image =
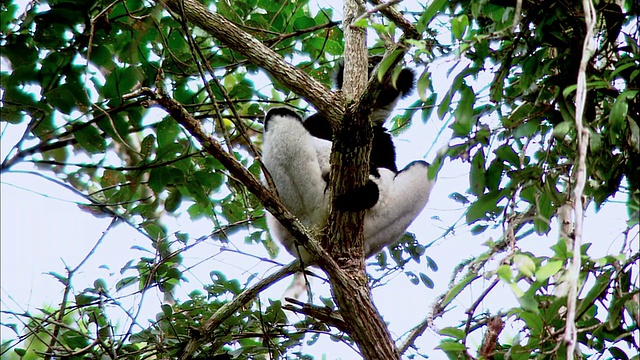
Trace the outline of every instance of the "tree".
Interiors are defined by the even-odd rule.
[[[387,359],[431,353],[415,347],[416,339],[448,311],[465,290],[483,280],[486,284],[457,326],[442,328],[439,348],[450,358],[562,358],[594,354],[624,358],[638,350],[638,261],[638,219],[640,187],[638,3],[634,1],[441,1],[396,7],[374,0],[366,13],[362,3],[346,0],[342,25],[334,20],[331,8],[312,13],[307,2],[205,2],[168,0],[163,2],[54,0],[29,4],[24,14],[16,18],[17,4],[2,4],[2,57],[11,67],[2,71],[2,119],[5,129],[25,129],[23,137],[3,160],[1,172],[9,173],[25,162],[86,196],[85,207],[145,233],[156,255],[137,259],[122,267],[137,274],[123,277],[114,288],[120,292],[135,284],[141,293],[157,286],[168,295],[186,279],[181,256],[205,238],[169,232],[162,219],[181,213],[210,220],[216,237],[240,229],[250,241],[274,249],[264,221],[265,210],[276,216],[315,257],[331,283],[332,298],[321,305],[272,302],[265,309],[255,296],[276,281],[301,269],[295,262],[245,288],[216,271],[209,286],[174,304],[168,300],[152,325],[140,332],[112,328],[104,306],[118,302],[100,278],[93,288],[73,292],[71,284],[78,267],[56,276],[66,288],[60,307],[38,316],[14,314],[31,322],[22,340],[35,337],[47,350],[27,353],[26,342],[3,342],[2,353],[49,357],[276,358],[284,355],[306,357],[297,350],[306,334],[331,334],[355,345],[365,359]],[[303,108],[309,102],[343,134],[334,144],[331,191],[336,194],[364,182],[368,173],[368,141],[343,141],[355,137],[368,139],[367,105],[378,88],[378,77],[390,76],[401,61],[413,62],[421,70],[415,102],[393,121],[392,132],[412,126],[419,114],[424,121],[441,121],[452,139],[432,162],[432,177],[447,164],[469,162],[469,189],[451,189],[451,199],[465,205],[465,223],[478,240],[493,230],[500,238],[488,242],[485,252],[460,264],[448,289],[423,316],[427,316],[397,345],[372,302],[362,249],[362,213],[331,212],[326,239],[318,239],[285,210],[274,193],[260,183],[260,120],[265,108],[275,102]],[[628,221],[623,243],[604,257],[591,257],[582,241],[583,210],[590,203],[601,209],[616,195],[627,197]],[[374,266],[394,273],[425,256],[425,242],[408,235],[388,251],[394,264],[382,253]],[[511,288],[520,306],[475,313],[499,283]],[[520,249],[522,239],[549,234],[555,219],[560,224],[551,257]],[[429,64],[454,57],[453,82],[446,93],[435,93]],[[371,51],[386,55],[375,77],[366,83],[366,28],[378,35]],[[344,92],[328,91],[334,61],[344,54],[346,66]],[[505,323],[515,326],[525,337],[500,338]],[[297,323],[288,323],[283,308],[309,315]],[[253,81],[260,73],[269,76],[268,96]],[[150,107],[160,107],[167,115],[161,120],[146,117]],[[473,349],[468,340],[483,330],[481,346]],[[423,272],[414,278],[428,285],[433,281]]]

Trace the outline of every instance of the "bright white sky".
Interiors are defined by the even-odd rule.
[[[65,274],[65,264],[73,269],[90,251],[110,223],[110,219],[99,219],[77,207],[76,202],[84,201],[68,190],[31,174],[7,173],[2,175],[0,187],[1,290],[1,309],[19,313],[29,311],[35,315],[44,304],[59,304],[64,287],[46,272]],[[481,245],[491,237],[498,239],[501,229],[475,237],[471,236],[466,228],[461,228],[427,250],[427,254],[436,261],[440,269],[435,273],[427,269],[426,264],[410,264],[408,270],[427,273],[435,282],[435,290],[412,285],[404,275],[398,274],[384,286],[373,290],[375,303],[396,337],[403,335],[424,318],[438,295],[446,291],[453,268],[461,261],[487,250]],[[147,239],[126,225],[119,224],[107,234],[99,248],[72,281],[77,292],[89,286],[99,277],[106,279],[114,296],[123,294],[115,293],[114,283],[121,278],[120,270],[130,259],[136,259],[146,254],[131,247],[138,246],[151,249]],[[188,292],[210,282],[209,271],[220,270],[230,278],[238,278],[242,284],[251,274],[272,271],[272,265],[259,259],[220,249],[219,243],[207,240],[184,254],[184,266],[193,268],[185,274],[189,280],[176,295],[184,301]],[[464,209],[448,197],[454,190],[463,193],[468,187],[468,165],[446,162],[426,208],[410,229],[424,245],[438,238],[459,219]],[[626,227],[625,199],[616,199],[596,215],[591,207],[587,214],[584,242],[596,242],[589,253],[595,257],[617,251],[622,243],[621,233]],[[396,139],[400,167],[416,159],[432,160],[436,150],[444,145],[450,134],[446,131],[435,139],[444,122],[431,118],[426,125],[417,122],[410,130]],[[204,221],[191,222],[186,215],[175,219],[167,219],[167,225],[171,231],[187,232],[194,239],[212,232],[212,224]],[[454,310],[446,315],[447,321],[437,321],[439,327],[454,326],[482,289],[475,286],[456,300]],[[478,310],[503,311],[518,304],[511,291],[504,287],[488,298]],[[557,228],[554,223],[548,238],[531,236],[518,244],[525,250],[533,251],[536,255],[551,254],[549,247],[556,242]],[[313,353],[324,352],[328,358],[358,358],[354,353],[324,337]],[[22,134],[24,128],[2,124],[1,154],[3,159]],[[163,297],[152,290],[146,296],[139,321],[144,324],[144,319],[154,319]],[[427,331],[417,343],[433,359],[446,359],[444,353],[434,349],[439,340],[433,332]],[[261,257],[267,256],[260,246],[245,246],[241,233],[230,247]],[[290,280],[284,280],[263,294],[262,299],[280,299]],[[454,62],[450,60],[430,67],[433,74],[444,74]],[[451,80],[440,76],[435,81],[436,92],[443,95]],[[123,306],[136,310],[140,296],[123,298]],[[130,325],[122,312],[114,308],[112,315],[122,325]],[[312,284],[316,295],[328,294],[326,288],[318,280]],[[285,263],[293,259],[282,250],[278,261]],[[1,328],[2,339],[14,337],[6,328]],[[514,329],[506,329],[503,335],[505,339],[515,335]],[[2,323],[14,322],[11,317],[2,313]],[[23,164],[15,169],[36,170],[31,165]],[[479,344],[469,343],[472,348]]]

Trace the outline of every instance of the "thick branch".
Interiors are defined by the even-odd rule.
[[[244,55],[253,63],[263,68],[296,94],[300,95],[314,105],[318,110],[330,120],[342,118],[343,111],[342,102],[336,99],[337,95],[313,78],[285,61],[281,56],[252,36],[239,28],[235,24],[218,14],[212,12],[203,5],[195,0],[158,0],[178,15],[182,15],[188,21],[204,30],[220,42]]]
[[[363,228],[364,212],[351,212],[331,211],[328,224],[328,235],[332,257],[336,260],[343,271],[337,274],[327,271],[332,283],[332,292],[350,335],[357,344],[365,359],[396,359],[400,356],[395,352],[395,346],[387,327],[373,304],[365,270]],[[365,184],[368,179],[372,131],[369,119],[370,107],[363,110],[361,106],[356,106],[355,101],[360,98],[366,86],[368,76],[367,67],[366,29],[351,26],[354,19],[364,12],[364,3],[360,0],[345,0],[343,30],[345,37],[345,69],[343,89],[348,106],[345,116],[336,132],[332,151],[331,192],[333,196],[343,194]],[[344,282],[334,276],[343,274],[347,276]]]

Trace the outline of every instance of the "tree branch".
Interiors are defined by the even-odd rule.
[[[332,211],[327,226],[330,252],[332,256],[339,263],[342,272],[334,273],[326,269],[332,284],[331,290],[349,333],[356,343],[365,359],[382,359],[386,360],[399,358],[395,345],[386,325],[373,304],[365,270],[363,229],[364,211],[356,212]],[[369,117],[373,97],[366,97],[368,73],[368,52],[366,46],[366,29],[352,26],[354,20],[365,11],[364,4],[361,0],[345,0],[343,30],[345,41],[345,62],[343,91],[347,102],[345,115],[335,132],[331,160],[332,166],[330,187],[332,196],[344,194],[366,183],[369,173],[369,156],[371,148],[372,133]],[[344,281],[335,276],[345,274]]]
[[[488,359],[493,358],[494,353],[497,343],[498,338],[503,329],[505,325],[501,317],[499,315],[490,318],[487,323],[487,331],[484,336],[483,340],[478,356],[482,359]]]
[[[325,306],[318,306],[302,302],[292,298],[285,298],[287,303],[282,308],[293,312],[303,314],[320,320],[344,332],[348,331],[343,318],[340,313],[333,312],[332,309]]]
[[[586,100],[587,87],[586,82],[586,73],[587,67],[595,50],[594,40],[595,18],[595,10],[592,0],[583,0],[583,4],[586,29],[577,80],[575,122],[578,148],[575,171],[573,175],[575,179],[575,186],[572,198],[574,207],[575,222],[572,260],[569,269],[569,292],[567,302],[566,331],[563,338],[567,345],[567,359],[572,360],[578,341],[578,333],[576,323],[576,307],[578,299],[578,285],[581,266],[581,250],[584,210],[582,197],[586,183],[586,160],[589,137],[589,130],[583,127],[583,117]]]
[[[205,323],[199,330],[202,336],[198,337],[192,337],[187,344],[179,358],[182,360],[192,358],[198,351],[202,345],[214,337],[214,330],[219,326],[235,312],[240,308],[256,297],[259,293],[285,277],[299,270],[301,265],[299,261],[295,261],[278,270],[278,271],[262,279],[251,287],[243,291],[232,300],[226,303],[215,312]]]
[[[404,18],[402,14],[397,10],[393,7],[387,5],[392,5],[392,0],[386,3],[381,0],[366,0],[371,4],[375,5],[375,9],[379,10],[381,13],[391,21],[396,24],[397,27],[401,28],[404,33],[404,38],[415,39],[420,39],[420,35],[413,24]]]
[[[182,16],[191,23],[201,28],[222,43],[244,55],[253,63],[263,68],[288,88],[314,105],[316,109],[334,123],[336,119],[341,119],[344,112],[339,96],[332,92],[319,82],[302,71],[288,63],[278,54],[255,38],[241,29],[233,23],[220,15],[212,12],[202,4],[194,0],[157,0],[177,14]]]

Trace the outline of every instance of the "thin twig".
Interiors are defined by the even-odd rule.
[[[569,269],[569,294],[567,304],[566,329],[564,335],[564,340],[567,344],[567,359],[572,360],[576,349],[578,332],[575,324],[579,276],[581,265],[581,250],[584,212],[584,207],[582,198],[586,182],[586,159],[589,134],[587,129],[583,127],[583,117],[587,91],[586,82],[586,73],[587,67],[595,50],[593,35],[595,24],[595,11],[592,0],[583,0],[586,29],[577,82],[575,119],[578,150],[577,167],[574,174],[576,184],[574,190],[573,199],[575,222],[573,249],[573,257]]]
[[[468,317],[465,326],[464,334],[466,334],[462,340],[463,346],[464,344],[466,348],[466,341],[468,336],[470,332],[471,322],[473,318],[475,311],[480,304],[499,282],[500,281],[498,277],[486,288],[484,290],[481,295],[477,297],[473,304],[467,309],[466,313]]]
[[[72,288],[71,281],[74,275],[86,262],[95,252],[98,247],[103,241],[109,232],[118,221],[117,217],[113,217],[112,220],[92,248],[76,267],[72,269],[67,268],[68,275],[64,285],[65,287],[62,300],[58,314],[57,321],[59,323],[63,323],[63,319],[67,314],[67,308],[69,296]],[[55,344],[59,341],[58,338],[61,328],[59,325],[54,325],[54,327],[48,347],[49,351],[53,351]],[[45,360],[50,360],[53,356],[49,354],[45,356]]]
[[[353,23],[357,23],[361,20],[367,18],[372,15],[376,13],[381,11],[401,2],[403,0],[392,0],[385,3],[382,3],[378,4],[371,9],[368,10],[356,18],[353,22]]]

